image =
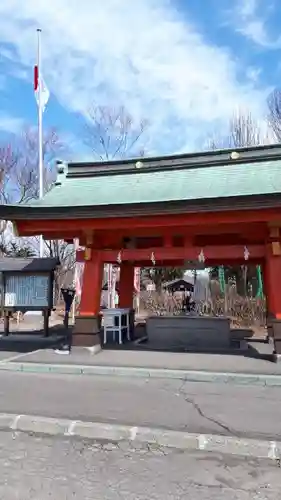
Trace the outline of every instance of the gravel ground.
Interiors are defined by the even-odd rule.
[[[145,447],[133,448],[122,442],[118,446],[111,443],[100,444],[82,440],[41,437],[18,433],[2,433],[0,435],[0,498],[7,500],[121,500],[170,500],[174,499],[211,500],[273,500],[281,498],[280,468],[276,462],[264,460],[250,460],[227,457],[217,454],[192,453],[180,452],[170,449]]]

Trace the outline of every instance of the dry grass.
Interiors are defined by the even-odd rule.
[[[233,293],[229,293],[225,296],[211,296],[209,300],[198,303],[196,309],[196,313],[200,315],[215,316],[228,316],[231,320],[231,326],[234,328],[251,328],[255,330],[265,329],[266,325],[266,302],[264,298],[242,297]],[[179,315],[182,310],[182,298],[178,295],[170,295],[166,293],[159,294],[156,292],[142,292],[140,299],[140,309],[145,315],[149,314],[164,315],[168,314]]]

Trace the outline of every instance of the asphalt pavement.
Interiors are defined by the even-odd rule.
[[[66,438],[37,437],[19,433],[0,433],[0,498],[7,500],[163,500],[274,500],[281,498],[280,468],[276,463],[268,460],[246,459],[199,452],[181,452],[171,449],[147,447],[131,448],[126,442],[118,445],[109,444],[97,444],[93,442]]]
[[[25,414],[85,421],[159,428],[198,433],[226,435],[256,439],[281,440],[281,410],[280,387],[234,386],[226,384],[183,382],[179,380],[143,379],[107,376],[103,377],[44,374],[34,374],[7,372],[0,372],[0,413]]]

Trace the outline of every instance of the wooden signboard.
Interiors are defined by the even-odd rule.
[[[28,311],[42,311],[44,322],[44,329],[46,336],[48,332],[49,317],[53,306],[53,292],[54,274],[55,270],[59,264],[57,259],[51,258],[36,258],[32,259],[12,258],[4,258],[0,260],[0,272],[2,277],[1,284],[1,307],[4,318],[4,331],[6,335],[9,333],[9,319],[12,313],[20,311],[24,313]]]
[[[4,307],[37,309],[50,307],[50,279],[49,275],[39,275],[11,275],[6,276],[5,282],[4,303]]]

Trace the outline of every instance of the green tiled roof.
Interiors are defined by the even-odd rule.
[[[97,172],[95,175],[82,177],[76,176],[64,176],[60,185],[56,185],[43,199],[33,202],[30,206],[39,207],[98,206],[155,203],[159,202],[207,200],[222,198],[272,194],[281,194],[281,159],[268,161],[244,163],[238,163],[232,162],[225,165],[219,165],[165,170],[157,169],[152,170],[138,169],[134,173],[121,171],[112,175]]]

